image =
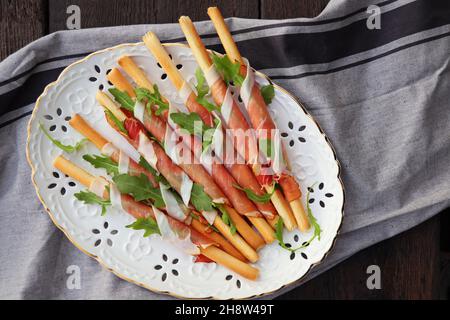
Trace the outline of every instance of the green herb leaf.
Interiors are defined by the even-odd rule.
[[[148,218],[140,218],[136,219],[136,221],[131,224],[125,227],[130,228],[136,230],[145,230],[144,235],[142,236],[147,237],[153,234],[161,234],[159,228],[155,219],[151,217],[146,217]]]
[[[80,149],[83,144],[88,139],[83,139],[77,143],[73,146],[69,145],[65,145],[58,140],[54,139],[45,129],[43,125],[39,122],[39,127],[40,129],[49,140],[56,146],[62,150],[68,153],[71,153]]]
[[[114,176],[118,174],[119,174],[118,167],[117,163],[116,163],[108,157],[104,156],[95,155],[91,155],[85,154],[87,155],[83,155],[83,159],[88,162],[96,168],[104,168],[108,174]]]
[[[196,210],[200,212],[203,211],[210,211],[214,209],[213,207],[211,198],[205,193],[203,186],[200,185],[196,183],[194,183],[192,187],[191,194],[191,201],[192,205],[196,208]]]
[[[179,112],[175,112],[170,114],[171,119],[178,125],[182,128],[186,130],[191,134],[203,134],[204,131],[210,128],[204,124],[202,120],[198,114],[194,112],[188,113]]]
[[[143,159],[142,155],[139,160],[139,165],[152,174],[155,179],[157,182],[161,182],[167,185],[169,184],[165,178],[146,161],[144,157]]]
[[[126,133],[124,134],[128,135],[128,133],[124,125],[124,123],[119,120],[109,109],[105,109],[105,112],[108,118],[110,118],[121,132]]]
[[[215,67],[217,71],[223,75],[224,79],[227,83],[233,82],[236,85],[241,86],[245,78],[240,74],[240,63],[236,62],[235,63],[231,62],[231,61],[227,55],[221,57],[213,53],[212,58]]]
[[[196,101],[204,107],[210,112],[216,111],[220,111],[220,108],[216,105],[215,104],[210,102],[206,97],[198,97],[197,96]]]
[[[283,221],[281,217],[280,216],[275,226],[276,231],[275,232],[275,236],[278,241],[279,245],[283,248],[287,250],[292,251],[292,249],[286,246],[286,245],[283,239],[283,229],[284,225]]]
[[[202,136],[202,150],[205,150],[212,142],[215,131],[221,127],[221,121],[218,119],[214,119],[215,128],[206,127],[208,128],[203,132]]]
[[[271,103],[275,95],[274,85],[265,85],[260,88],[261,94],[266,104],[267,105]]]
[[[128,93],[124,91],[120,91],[119,89],[115,88],[110,88],[108,91],[112,94],[115,100],[124,108],[130,111],[134,110],[135,103],[132,98],[128,95]]]
[[[86,190],[88,191],[81,191],[73,195],[79,200],[87,204],[97,204],[101,205],[102,209],[101,213],[102,217],[106,212],[106,207],[111,205],[111,204],[110,200],[105,200],[94,193],[90,191]]]
[[[195,72],[195,76],[197,81],[197,85],[195,87],[197,92],[197,96],[199,97],[203,97],[207,95],[209,91],[209,88],[206,82],[206,80],[202,71],[200,68],[197,68]]]
[[[231,234],[235,234],[237,231],[237,229],[231,218],[223,205],[216,205],[217,208],[221,211],[222,215],[221,220],[230,227],[230,230]]]
[[[306,199],[306,204],[307,209],[308,217],[314,229],[314,232],[312,240],[310,242],[316,237],[317,237],[319,241],[320,241],[322,230],[316,219],[313,215],[309,203],[310,192],[308,191]]]
[[[121,174],[114,177],[113,180],[121,193],[130,194],[137,201],[152,200],[156,208],[164,208],[165,206],[164,200],[163,200],[160,189],[153,187],[148,178],[144,173],[139,176],[133,176],[125,174]]]
[[[283,239],[283,222],[280,217],[276,225],[276,230],[275,235],[281,247],[291,252],[294,252],[305,247],[309,246],[312,241],[316,238],[320,241],[322,230],[315,217],[313,216],[312,211],[309,205],[309,200],[310,192],[308,191],[306,199],[306,205],[309,219],[314,229],[314,232],[311,238],[300,246],[296,248],[291,248],[286,246]]]
[[[135,91],[137,100],[140,101],[147,99],[150,104],[146,105],[150,107],[153,105],[159,106],[157,107],[159,108],[155,111],[155,115],[161,115],[163,111],[168,110],[170,105],[166,102],[165,102],[160,93],[157,85],[155,84],[153,87],[154,91],[153,93],[149,90],[145,88],[136,88]]]
[[[207,96],[209,92],[209,88],[206,82],[206,80],[203,73],[200,68],[197,68],[195,75],[197,80],[197,84],[195,87],[197,92],[197,96],[196,101],[203,106],[210,112],[214,111],[218,111],[221,109],[213,103],[210,102],[206,97]]]
[[[282,248],[284,244],[283,235],[283,229],[284,225],[283,221],[281,217],[280,216],[275,226],[275,236],[278,241],[281,247],[282,245]]]
[[[271,159],[273,154],[272,149],[272,143],[271,139],[261,138],[259,140],[259,147],[260,151],[267,157]]]
[[[249,199],[255,202],[266,203],[267,203],[270,201],[271,197],[273,194],[274,190],[270,193],[265,193],[262,195],[258,195],[248,188],[243,188],[238,185],[234,184],[233,183],[233,187],[242,191],[244,191]]]

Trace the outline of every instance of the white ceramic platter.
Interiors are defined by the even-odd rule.
[[[32,178],[38,195],[53,221],[79,249],[86,253],[120,277],[154,291],[184,298],[249,298],[271,293],[304,277],[312,266],[321,262],[334,245],[343,217],[344,195],[339,166],[330,143],[318,125],[295,98],[282,88],[276,86],[276,95],[270,107],[274,119],[282,134],[292,166],[292,170],[301,185],[304,204],[306,200],[307,187],[314,185],[313,190],[310,194],[310,206],[323,231],[320,241],[315,240],[307,247],[292,254],[275,244],[268,245],[259,252],[261,258],[256,265],[261,271],[258,281],[249,281],[214,263],[194,263],[192,258],[154,235],[147,238],[142,237],[143,232],[125,228],[134,218],[110,208],[105,216],[100,215],[100,206],[86,205],[76,200],[73,194],[84,188],[52,167],[52,160],[62,152],[49,141],[38,128],[40,122],[54,136],[67,144],[73,144],[82,138],[67,122],[74,113],[79,113],[86,117],[94,128],[99,129],[105,125],[103,110],[95,101],[95,93],[99,88],[105,90],[111,87],[106,78],[107,71],[117,66],[117,59],[125,54],[133,57],[167,98],[181,102],[166,75],[142,43],[121,45],[94,53],[66,68],[56,82],[49,85],[38,100],[29,124],[27,151],[28,159],[32,168]],[[192,83],[197,64],[189,48],[180,44],[171,44],[166,47],[182,73]],[[75,154],[65,156],[93,174],[106,175],[103,171],[92,167],[80,157],[87,153],[99,153],[93,145],[87,144]],[[312,231],[303,235],[298,230],[284,234],[284,240],[295,248],[311,237]],[[258,73],[257,82],[267,83],[266,77]]]

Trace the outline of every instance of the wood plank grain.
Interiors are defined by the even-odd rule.
[[[42,36],[46,33],[46,16],[47,12],[46,1],[42,0],[16,1],[10,0],[2,0],[0,3],[0,40],[0,60],[2,60],[15,51],[32,41]]]
[[[131,2],[126,0],[101,0],[97,1],[87,0],[49,0],[49,32],[66,29],[66,21],[68,16],[66,12],[68,5],[76,5],[80,7],[81,15],[81,28],[112,26],[138,24],[163,23],[177,22],[180,15],[188,15],[194,20],[204,20],[208,19],[206,11],[209,6],[219,6],[222,10],[225,16],[233,16],[259,18],[259,0],[251,0],[243,2],[236,0],[218,0],[214,1],[200,0],[174,0],[170,1],[164,0],[140,0]]]
[[[328,4],[329,0],[310,0],[306,1],[290,0],[261,0],[261,19],[283,19],[303,17],[314,17],[318,15],[325,7]]]
[[[325,273],[280,297],[280,299],[439,299],[440,283],[439,221],[441,217],[437,216],[410,230],[362,251]],[[381,270],[381,290],[369,290],[366,285],[366,281],[369,275],[365,273],[369,265],[378,265]]]
[[[249,0],[245,1],[233,0],[199,0],[195,1],[177,0],[170,1],[158,1],[158,11],[161,15],[161,18],[166,20],[157,22],[177,22],[180,15],[188,15],[193,21],[208,20],[209,18],[207,14],[207,8],[211,6],[215,6],[219,7],[224,17],[232,17],[230,16],[245,18],[259,18],[259,0]]]

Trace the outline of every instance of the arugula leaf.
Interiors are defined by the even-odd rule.
[[[95,155],[91,155],[85,154],[87,155],[83,155],[83,159],[88,162],[96,168],[104,168],[109,175],[113,175],[114,176],[118,174],[119,174],[118,167],[117,163],[116,163],[109,158],[110,157]]]
[[[314,229],[314,232],[311,238],[300,246],[296,248],[292,248],[287,246],[284,242],[283,237],[283,222],[281,217],[276,224],[276,230],[275,235],[281,247],[291,252],[294,252],[305,247],[309,246],[312,241],[316,238],[320,241],[322,230],[315,217],[313,216],[312,211],[309,205],[309,200],[310,192],[308,191],[306,199],[306,203],[308,215],[308,217]]]
[[[150,236],[152,234],[161,234],[159,228],[155,219],[151,217],[146,217],[148,218],[140,218],[136,219],[136,221],[131,224],[125,227],[130,228],[136,230],[145,230],[144,235],[142,236],[146,237]]]
[[[272,149],[272,143],[271,139],[267,138],[260,138],[259,141],[259,147],[260,151],[267,157],[271,159],[273,154]]]
[[[233,184],[233,187],[242,191],[244,191],[249,199],[255,202],[266,203],[267,203],[270,201],[271,197],[273,194],[275,189],[270,193],[265,193],[262,195],[258,195],[248,188],[243,188],[236,184]]]
[[[205,97],[198,97],[197,96],[196,101],[204,107],[210,112],[216,111],[220,111],[220,109],[216,104],[212,103]]]
[[[169,108],[169,103],[164,101],[160,93],[157,85],[155,84],[153,87],[154,91],[152,92],[149,90],[145,88],[136,88],[135,91],[137,100],[140,101],[147,99],[150,104],[151,105],[147,104],[148,107],[151,107],[153,105],[157,105],[158,109],[155,111],[155,115],[161,115],[164,110],[168,110]]]
[[[309,203],[310,192],[308,191],[306,199],[306,204],[307,209],[308,217],[314,229],[313,240],[316,236],[320,242],[322,230],[316,219],[313,215]],[[310,242],[312,241],[311,239]]]
[[[83,139],[75,144],[74,146],[69,145],[65,145],[58,140],[54,139],[45,129],[43,125],[39,122],[39,127],[40,129],[49,140],[56,146],[62,150],[68,153],[71,153],[80,149],[83,144],[88,139]]]
[[[241,86],[245,78],[240,74],[240,63],[237,62],[233,63],[226,54],[222,57],[221,57],[213,53],[212,58],[215,67],[217,71],[223,75],[225,81],[228,83],[232,82],[237,85]]]
[[[102,209],[101,213],[102,217],[106,212],[106,207],[111,205],[111,201],[109,200],[105,200],[98,196],[94,193],[88,190],[86,191],[81,191],[73,195],[80,201],[82,201],[87,204],[97,204],[101,205]]]
[[[210,102],[206,97],[207,96],[209,92],[209,88],[206,82],[206,80],[203,73],[200,68],[197,68],[195,75],[197,80],[197,84],[195,87],[197,92],[197,96],[196,101],[203,106],[210,112],[215,111],[219,111],[220,109],[218,106],[213,103]]]
[[[129,194],[133,196],[136,201],[152,200],[156,208],[164,208],[165,206],[164,200],[163,200],[160,189],[152,186],[148,178],[144,173],[139,176],[133,176],[125,174],[121,174],[112,178],[121,193]]]
[[[275,236],[278,241],[279,245],[283,248],[289,251],[296,251],[291,248],[288,247],[285,243],[283,239],[283,229],[284,225],[283,221],[281,217],[279,217],[279,219],[276,224],[275,227]]]
[[[195,72],[195,76],[197,81],[197,85],[195,87],[197,92],[197,96],[199,97],[203,97],[207,95],[209,91],[209,88],[206,82],[206,80],[202,71],[200,68],[197,68]]]
[[[178,125],[182,128],[186,130],[191,134],[202,134],[206,130],[210,128],[209,126],[205,125],[200,117],[197,113],[193,112],[187,113],[179,112],[175,112],[170,114],[171,119]]]
[[[164,176],[163,176],[148,163],[145,159],[141,156],[139,160],[139,165],[151,173],[157,182],[161,182],[167,185],[169,185],[169,184],[165,178]]]
[[[222,215],[222,217],[221,218],[224,223],[230,227],[230,230],[231,234],[235,234],[237,231],[237,229],[234,223],[226,210],[223,205],[216,205],[217,208],[221,211]]]
[[[218,119],[214,119],[215,127],[210,127],[205,124],[197,113],[193,112],[189,113],[175,112],[170,114],[171,119],[178,125],[182,128],[186,130],[191,134],[199,136],[202,135],[202,149],[204,150],[211,144],[214,132],[220,125],[221,123]]]
[[[218,119],[214,119],[215,128],[206,127],[208,128],[203,132],[202,141],[202,150],[205,150],[212,142],[215,131],[215,130],[219,129],[221,125],[221,121]]]
[[[196,210],[200,212],[203,211],[210,211],[214,210],[211,198],[205,193],[204,188],[204,187],[196,183],[194,183],[192,187],[191,194],[191,201],[192,205],[196,208]]]
[[[260,89],[262,97],[267,105],[271,103],[275,95],[274,86],[270,84],[268,85],[262,86]]]
[[[128,93],[124,91],[120,91],[119,89],[115,88],[110,88],[108,91],[112,94],[115,100],[124,108],[130,111],[133,111],[134,109],[135,104],[133,100],[128,94]]]
[[[128,133],[124,125],[124,123],[119,120],[109,109],[105,109],[105,112],[107,116],[108,117],[112,120],[119,130],[128,135]]]

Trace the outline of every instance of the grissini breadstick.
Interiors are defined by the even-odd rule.
[[[227,241],[221,236],[209,227],[209,225],[201,222],[199,217],[198,220],[192,220],[191,226],[202,234],[216,242],[228,253],[240,260],[245,262],[246,260],[244,256]],[[96,145],[99,150],[102,150],[109,142],[105,139],[88,124],[79,114],[75,114],[69,122],[70,125]],[[159,187],[158,183],[154,179],[153,175],[130,158],[129,163],[129,174],[137,176],[144,174],[148,177],[154,187]],[[118,155],[119,152],[115,151],[111,153],[110,158],[118,164],[120,155]]]
[[[179,19],[180,25],[192,51],[204,74],[208,74],[213,65],[212,61],[193,24],[189,17],[184,16]],[[271,200],[279,214],[283,219],[284,224],[288,230],[292,230],[295,228],[296,224],[291,207],[279,190],[275,190],[272,195]],[[238,106],[234,100],[233,102],[230,117],[228,124],[230,128],[235,129],[249,130],[250,128]],[[212,95],[217,105],[222,105],[227,91],[227,87],[223,79],[219,79],[211,86]],[[247,147],[243,156],[247,162],[251,159],[248,158],[250,147]],[[273,186],[264,186],[269,193],[273,191]],[[255,165],[253,168],[256,170]]]
[[[237,183],[224,167],[222,164],[213,164],[212,171],[212,177],[216,183],[220,186],[225,193],[227,197],[236,209],[241,209],[239,213],[244,214],[248,211],[252,212],[257,210],[255,206],[248,200],[243,192],[233,187],[233,184]],[[262,218],[256,217],[248,217],[251,223],[255,225],[263,237],[265,242],[270,243],[275,240],[273,229]],[[152,115],[147,115],[152,119],[153,125],[146,125],[146,121],[144,117],[144,126],[156,137],[160,137],[161,140],[165,135],[167,130],[171,130],[162,121],[162,120]],[[252,228],[245,228],[240,231],[246,241],[256,249],[260,248],[262,244],[254,236],[251,238],[247,238],[247,236],[252,234]],[[240,217],[235,218],[239,220],[239,224],[235,221],[236,226],[243,226],[247,223]],[[128,57],[128,66],[132,66],[133,60]],[[128,74],[133,79],[135,79],[135,74]],[[115,85],[115,79],[111,78],[111,82]],[[127,69],[136,70],[136,66]],[[152,83],[147,78],[146,83]],[[198,144],[192,143],[191,145],[200,145]]]
[[[157,36],[152,32],[148,32],[143,38],[145,44],[168,75],[172,82],[179,92],[181,96],[184,88],[190,88],[187,82],[183,77],[166,51],[161,44]],[[243,164],[241,159],[237,159],[235,163],[229,164],[227,168],[241,187],[249,189],[255,194],[259,196],[264,194],[260,185],[251,170],[247,165]],[[211,126],[212,113],[197,102],[197,96],[192,90],[190,94],[186,99],[185,104],[189,110],[189,111],[197,113],[207,126]],[[258,208],[272,225],[276,225],[277,219],[274,217],[278,214],[273,206],[270,202],[264,203],[255,201],[255,204]],[[228,137],[225,132],[223,136]]]
[[[207,13],[212,21],[217,32],[220,40],[226,50],[226,52],[232,61],[237,61],[242,64],[245,62],[242,59],[236,44],[232,38],[228,28],[219,9],[216,7],[208,7]]]
[[[71,117],[69,124],[73,127],[79,132],[81,133],[90,141],[100,150],[109,142],[92,128],[79,114],[76,114]]]
[[[179,230],[189,228],[192,242],[197,246],[200,252],[213,261],[249,279],[254,280],[258,277],[259,270],[239,260],[218,248],[211,250],[207,248],[215,246],[211,240],[180,222],[167,215],[167,218],[171,227]],[[57,169],[66,174],[79,181],[83,184],[88,187],[94,182],[96,178],[63,157],[59,156],[54,160],[53,164]],[[155,216],[151,208],[135,201],[129,195],[120,195],[124,204],[124,210],[131,214],[136,218],[142,218],[150,216],[154,218]],[[105,199],[109,199],[109,194],[105,188],[104,197]],[[84,180],[78,180],[81,176]]]
[[[242,261],[247,263],[247,260],[234,246],[218,233],[213,230],[212,231],[210,226],[204,224],[197,220],[193,219],[191,225],[193,228],[207,237],[218,243],[221,248],[229,254]]]
[[[216,7],[209,7],[208,13],[215,27],[220,39],[229,58],[233,61],[239,62],[241,67],[240,71],[241,75],[245,77],[247,73],[247,68],[244,62],[219,9]],[[261,95],[259,85],[255,82],[251,92],[251,97],[247,107],[251,122],[254,128],[266,129],[269,135],[271,131],[277,129],[268,110],[265,102]],[[286,197],[290,204],[300,230],[305,231],[310,228],[310,224],[300,199],[301,193],[298,185],[293,177],[289,175],[284,177],[280,180],[280,184]]]
[[[112,79],[116,79],[116,85],[115,85],[119,90],[124,91],[133,98],[135,95],[134,89],[117,68],[114,68],[108,73],[107,78],[110,82],[111,80]]]
[[[229,241],[250,261],[254,262],[258,260],[258,255],[254,249],[253,244],[257,249],[263,241],[255,232],[249,234],[245,234],[246,243],[239,234],[232,234],[228,226],[217,216],[213,223],[225,237]],[[181,187],[183,171],[180,167],[173,163],[159,144],[152,140],[148,140],[152,145],[153,149],[158,160],[156,169],[167,179],[169,183],[175,190],[181,194]],[[103,92],[98,92],[96,97],[101,97],[97,100],[105,109],[114,105],[110,110],[116,118],[121,119],[126,124],[128,120],[132,119],[134,122],[138,121],[131,118],[128,118],[112,100]],[[134,132],[134,136],[125,136],[128,140],[135,148],[139,149],[140,132]],[[113,123],[110,123],[112,127],[116,129]]]
[[[56,168],[79,182],[87,187],[89,187],[94,182],[95,178],[90,174],[86,171],[80,168],[62,156],[60,156],[54,159],[53,166]]]
[[[151,92],[155,91],[151,82],[149,82],[142,69],[137,66],[128,56],[124,56],[118,60],[118,63],[127,74],[133,74],[133,79],[139,87],[143,87]]]
[[[223,251],[215,247],[211,246],[204,249],[200,249],[202,254],[212,260],[217,262],[219,264],[223,265],[248,279],[255,280],[257,279],[259,274],[259,270],[233,257],[229,255],[225,256]]]

